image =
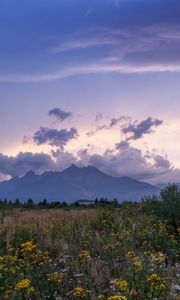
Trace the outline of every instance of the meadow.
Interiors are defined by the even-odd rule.
[[[38,300],[43,299],[60,300],[67,299],[131,300],[180,299],[180,237],[179,190],[170,188],[165,190],[161,200],[148,198],[139,203],[124,203],[120,205],[108,205],[89,207],[84,206],[57,208],[42,208],[2,207],[0,211],[0,299],[25,300]]]

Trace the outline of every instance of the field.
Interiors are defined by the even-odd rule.
[[[119,207],[110,206],[102,208],[80,208],[45,209],[5,208],[0,210],[0,299],[52,299],[56,300],[71,299],[130,300],[135,299],[141,300],[160,299],[180,299],[180,244],[179,237],[180,227],[175,228],[169,220],[153,212],[152,205],[147,201],[139,204],[125,203]]]

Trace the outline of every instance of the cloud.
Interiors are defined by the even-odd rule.
[[[72,116],[72,113],[71,112],[67,112],[62,110],[59,108],[55,108],[51,110],[48,112],[49,117],[50,116],[52,116],[56,117],[57,120],[63,121],[68,118]]]
[[[116,126],[119,122],[123,121],[127,121],[131,119],[130,118],[126,116],[122,116],[118,118],[112,118],[110,124],[108,128],[110,129],[114,126]]]
[[[32,170],[37,172],[40,173],[46,170],[50,170],[54,169],[55,165],[53,160],[52,159],[49,155],[42,152],[40,153],[36,153],[34,154],[30,152],[21,152],[16,155],[18,156],[9,156],[5,155],[2,153],[0,153],[0,173],[6,175],[8,175],[12,177],[17,176],[21,176],[28,172],[28,171]]]
[[[167,158],[160,155],[157,155],[153,157],[155,162],[155,166],[160,169],[162,168],[169,169],[171,168],[171,165],[168,159]]]
[[[34,134],[33,139],[34,143],[38,145],[47,144],[52,145],[50,146],[55,146],[63,148],[69,141],[78,137],[78,133],[76,128],[71,128],[70,130],[64,129],[59,130],[55,129],[51,129],[46,127],[40,127],[40,129]]]
[[[105,31],[100,34],[94,34],[93,36],[94,31],[89,31],[87,37],[87,34],[73,35],[75,36],[70,38],[72,39],[65,41],[59,45],[56,46],[49,49],[49,53],[54,54],[71,51],[74,50],[79,50],[96,47],[101,47],[104,45],[109,45],[117,43],[110,37],[110,36],[105,33]]]
[[[22,176],[30,170],[40,174],[46,171],[61,171],[74,163],[82,167],[90,165],[95,167],[107,174],[118,177],[127,176],[134,179],[155,183],[178,181],[180,174],[180,170],[173,167],[167,157],[162,155],[148,152],[148,154],[143,154],[141,150],[130,145],[128,141],[121,141],[115,145],[113,149],[106,149],[103,154],[94,153],[90,153],[88,149],[82,149],[78,151],[77,155],[64,151],[61,148],[51,151],[51,155],[41,152],[42,153],[21,152],[14,156],[7,156],[0,152],[0,172],[1,178],[18,176]]]
[[[127,140],[136,140],[142,138],[145,134],[149,134],[153,132],[152,128],[160,126],[163,122],[163,121],[158,119],[154,119],[150,117],[146,118],[148,119],[142,121],[138,123],[137,122],[137,121],[133,123],[127,125],[122,128],[122,132],[125,134],[131,134],[130,137],[127,138]]]
[[[119,123],[123,121],[126,122],[130,120],[130,117],[126,116],[122,116],[118,118],[111,118],[110,123],[107,125],[104,124],[104,125],[97,126],[95,130],[93,131],[87,132],[87,136],[90,137],[94,136],[94,135],[100,131],[104,130],[108,130],[113,129],[111,128],[115,126]],[[102,118],[98,120],[98,121],[102,119]]]
[[[72,153],[63,151],[61,149],[51,150],[51,154],[53,158],[54,160],[55,158],[55,169],[61,171],[59,170],[63,170],[71,165],[76,163],[77,159]]]
[[[144,26],[127,24],[127,26],[121,26],[115,27],[115,26],[91,28],[87,31],[74,34],[66,37],[66,40],[60,42],[59,46],[52,47],[49,51],[51,54],[77,50],[84,51],[90,49],[92,56],[98,58],[96,50],[99,46],[103,52],[101,56],[105,62],[110,62],[114,61],[121,63],[120,65],[139,66],[151,64],[161,65],[161,63],[166,65],[177,62],[180,62],[179,56],[180,44],[180,28],[179,24],[167,25],[169,24],[144,25]],[[87,60],[89,52],[87,52]]]
[[[108,129],[109,129],[107,125],[100,125],[102,126],[98,126],[95,130],[96,131],[91,131],[86,133],[87,136],[90,137],[94,136],[96,133],[105,129],[105,130]]]
[[[98,112],[95,117],[95,122],[100,122],[103,118],[103,117],[102,113]]]
[[[0,81],[28,82],[35,82],[49,80],[55,80],[65,78],[79,74],[83,74],[107,72],[131,73],[132,72],[163,72],[167,71],[180,72],[180,28],[179,13],[180,5],[178,0],[173,1],[173,6],[169,0],[148,1],[144,6],[141,1],[108,0],[106,1],[93,1],[90,6],[86,1],[80,1],[79,5],[74,5],[70,8],[68,3],[61,1],[52,1],[51,8],[49,12],[45,6],[37,4],[35,8],[42,12],[41,26],[38,26],[40,21],[34,14],[34,6],[30,5],[29,9],[25,12],[21,4],[15,8],[24,18],[17,20],[12,18],[11,22],[13,26],[17,25],[16,22],[20,22],[22,29],[22,35],[18,37],[11,29],[11,26],[6,28],[7,33],[4,37],[4,46],[1,50],[1,60]],[[8,14],[9,8],[8,4],[5,5],[1,14]],[[93,10],[93,14],[88,17],[84,15],[85,11],[89,13],[89,8]],[[121,11],[121,18],[119,18],[119,10],[113,8],[115,5],[120,7]],[[29,17],[33,18],[32,28],[29,27]],[[48,27],[47,14],[51,22],[52,26]],[[70,14],[74,21],[70,24],[68,16]],[[26,40],[27,30],[30,38]],[[13,42],[18,38],[19,43]],[[63,32],[58,30],[63,27]],[[25,17],[28,10],[28,18]],[[137,12],[132,15],[132,11]],[[10,51],[13,47],[14,52]]]
[[[86,31],[73,34],[67,34],[65,38],[61,38],[60,45],[52,46],[48,53],[48,64],[39,74],[35,71],[27,68],[27,73],[19,71],[5,73],[1,71],[0,77],[0,81],[5,82],[37,82],[58,80],[82,74],[94,74],[115,73],[126,74],[137,73],[172,72],[180,72],[180,28],[179,24],[170,24],[142,25],[138,24],[135,26],[129,23],[125,26],[102,26],[91,28],[88,27]],[[65,52],[73,51],[78,51],[76,54],[76,60],[74,61],[74,56]],[[60,53],[55,65],[54,62],[55,58],[53,53]],[[64,63],[58,63],[60,57],[64,61]]]
[[[61,171],[68,167],[72,164],[77,160],[74,155],[68,152],[64,152],[59,149],[55,151],[52,150],[51,155],[43,152],[38,153],[24,152],[20,152],[15,156],[7,156],[0,152],[0,180],[4,180],[9,177],[13,177],[18,176],[19,178],[31,170],[38,174],[40,174],[46,171]]]
[[[127,176],[134,179],[146,181],[153,182],[161,181],[161,178],[167,178],[171,179],[171,175],[174,179],[174,170],[171,164],[167,158],[160,155],[154,155],[154,153],[149,153],[148,158],[144,155],[140,149],[133,147],[126,141],[121,141],[115,145],[115,149],[108,149],[102,154],[96,154],[98,153],[90,154],[88,149],[81,150],[78,154],[79,156],[79,165],[91,165],[97,168],[103,172],[113,176]]]
[[[60,70],[56,70],[52,71],[47,70],[46,72],[37,74],[29,73],[18,73],[0,74],[0,82],[13,82],[17,83],[36,82],[52,81],[65,79],[73,76],[91,74],[106,74],[110,73],[125,74],[134,74],[151,73],[174,72],[180,73],[180,61],[174,61],[167,62],[166,60],[163,62],[156,62],[152,61],[146,62],[140,62],[137,65],[136,61],[132,62],[133,63],[120,61],[114,62],[110,62],[104,63],[103,61],[95,59],[92,63],[89,62],[77,65],[73,67],[67,67],[67,66]]]

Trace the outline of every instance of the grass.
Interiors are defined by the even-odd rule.
[[[68,299],[82,299],[129,300],[136,299],[140,300],[161,299],[180,299],[180,243],[179,238],[169,220],[155,215],[149,208],[148,203],[143,202],[138,205],[127,203],[117,208],[113,207],[93,209],[86,208],[70,209],[6,209],[0,210],[0,299],[53,299],[57,300]],[[180,231],[179,227],[175,229]]]

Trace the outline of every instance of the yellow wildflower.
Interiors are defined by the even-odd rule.
[[[141,269],[142,271],[142,264],[139,257],[137,256],[135,257],[134,258],[133,265],[135,268],[136,269],[140,271]]]
[[[166,260],[166,256],[160,252],[156,253],[151,256],[158,262],[164,262]]]
[[[56,282],[62,282],[64,278],[64,274],[63,273],[55,272],[50,274],[49,275],[49,279]]]
[[[106,299],[108,300],[127,300],[127,297],[125,296],[113,295],[115,296],[111,296]]]
[[[87,296],[86,295],[87,290],[81,287],[77,287],[75,288],[74,288],[73,292],[74,296],[83,297]]]
[[[29,287],[31,283],[31,281],[30,280],[26,278],[27,279],[23,279],[16,284],[15,289],[17,291],[18,291],[29,288]]]
[[[128,285],[127,281],[121,278],[120,278],[116,280],[117,285],[120,290],[122,291],[126,291],[128,287]]]
[[[128,251],[126,255],[128,259],[129,258],[133,258],[135,255],[134,251]]]
[[[147,283],[156,290],[161,291],[165,289],[166,289],[166,287],[164,283],[160,277],[155,273],[151,274],[147,279]]]
[[[166,287],[164,283],[161,283],[156,289],[160,290],[159,291],[167,289],[166,288]]]
[[[157,281],[160,281],[162,279],[155,273],[151,274],[147,279],[148,284],[149,283]]]
[[[28,241],[28,242],[21,244],[22,250],[24,250],[30,252],[36,248],[36,245],[32,242],[34,241]]]
[[[80,252],[79,257],[82,258],[90,258],[90,251],[88,251],[84,250]]]

